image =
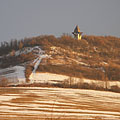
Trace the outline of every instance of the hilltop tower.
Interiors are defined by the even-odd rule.
[[[75,39],[80,40],[81,40],[82,36],[82,33],[84,32],[80,32],[80,29],[78,25],[77,25],[74,30],[75,31],[71,33],[73,34]]]

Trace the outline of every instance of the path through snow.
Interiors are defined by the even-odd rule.
[[[29,78],[31,83],[35,82],[34,81],[34,76],[37,69],[40,63],[43,58],[50,57],[46,54],[45,53],[44,51],[39,48],[41,47],[36,46],[36,48],[37,48],[39,52],[38,53],[38,57],[33,61],[34,67],[34,68]]]

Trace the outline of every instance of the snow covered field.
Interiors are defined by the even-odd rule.
[[[31,74],[29,78],[31,81],[32,84],[33,82],[36,83],[56,83],[63,82],[68,79],[70,79],[70,77],[65,75],[51,73],[45,72],[47,73],[35,73],[35,72]],[[87,79],[83,78],[76,78],[72,77],[72,84],[80,83],[81,81],[81,83],[96,84],[97,85],[105,88],[106,85],[106,81],[94,80]],[[110,87],[115,85],[119,87],[120,87],[120,82],[118,81],[109,81],[107,84],[108,84],[108,88],[110,88]]]
[[[57,83],[65,81],[63,80],[70,78],[68,76],[56,74],[50,73],[45,72],[47,73],[34,73],[31,75],[29,79],[34,82],[37,83]]]
[[[7,80],[8,82],[6,83],[16,85],[17,84],[21,84],[26,82],[25,73],[25,68],[22,66],[15,66],[13,67],[2,69],[0,69],[0,80],[1,82],[2,78],[7,78]]]
[[[51,88],[43,87],[45,88],[39,87],[34,87],[30,88],[0,88],[0,120],[16,120],[17,117],[17,120],[48,120],[48,118],[53,118],[52,120],[56,119],[57,120],[107,120],[120,120],[120,94],[118,93],[107,92],[90,90],[73,89],[55,88]]]

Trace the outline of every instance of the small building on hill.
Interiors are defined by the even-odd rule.
[[[81,40],[82,36],[82,33],[84,32],[80,32],[80,29],[78,25],[77,25],[74,30],[75,31],[71,33],[73,34],[75,39],[80,40]]]

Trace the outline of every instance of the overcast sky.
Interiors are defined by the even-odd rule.
[[[71,34],[77,24],[80,28],[83,33],[83,34],[94,35],[108,35],[120,37],[120,0],[0,0],[0,41],[8,41],[12,39],[21,39],[25,37],[29,37],[48,34],[46,35],[52,34],[58,37],[62,35],[63,33],[67,33]]]

